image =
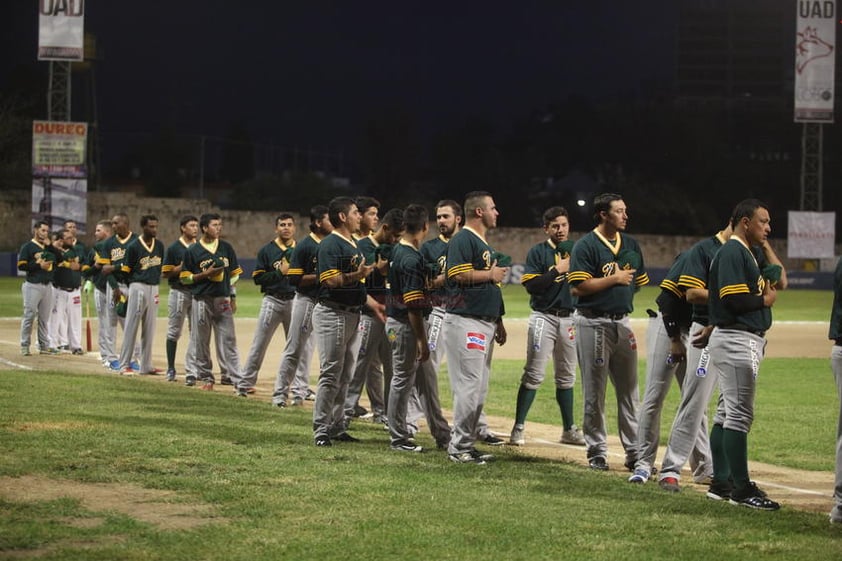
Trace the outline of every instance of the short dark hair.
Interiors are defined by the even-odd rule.
[[[754,215],[758,208],[765,208],[768,212],[769,208],[768,205],[759,199],[751,198],[739,202],[734,209],[731,218],[731,224],[732,228],[735,228],[742,218],[746,218],[751,219]]]
[[[380,222],[380,227],[387,226],[392,233],[399,232],[404,229],[404,223],[403,210],[398,208],[393,208],[386,212]]]
[[[358,196],[354,202],[361,213],[363,213],[367,210],[372,207],[379,209],[381,205],[379,201],[373,197],[365,196]]]
[[[44,220],[39,220],[34,223],[33,227],[33,231],[36,230],[45,225],[50,226],[49,222],[48,222]]]
[[[328,205],[328,214],[331,224],[335,227],[341,226],[342,222],[339,216],[340,212],[347,215],[350,211],[351,207],[356,204],[353,198],[346,196],[339,196],[331,200]]]
[[[458,216],[462,216],[462,206],[454,200],[450,199],[443,199],[438,202],[435,207],[436,209],[448,206],[452,208],[454,212],[454,215]]]
[[[473,215],[475,210],[481,207],[482,199],[493,196],[488,191],[471,191],[465,195],[464,211],[467,217],[469,215]]]
[[[310,225],[309,227],[312,232],[315,232],[316,228],[316,222],[322,219],[328,212],[328,207],[324,205],[316,205],[311,208],[309,212],[310,220]]]
[[[568,211],[564,207],[560,206],[554,206],[545,210],[542,216],[543,221],[543,225],[546,226],[551,222],[557,218],[561,216],[568,217]]]
[[[97,222],[97,225],[102,226],[106,228],[110,231],[112,230],[112,223],[110,220],[104,219]]]
[[[292,219],[294,222],[295,218],[291,213],[287,212],[282,212],[277,215],[275,222],[276,226],[279,222],[286,220]]]
[[[409,204],[403,212],[403,222],[406,233],[415,234],[421,232],[428,221],[428,211],[423,205],[417,204]]]
[[[156,215],[150,214],[146,214],[148,215],[143,215],[140,220],[140,226],[143,227],[147,225],[149,221],[156,221],[157,223],[158,219]]]
[[[193,215],[184,215],[180,220],[180,227],[186,226],[189,222],[193,221],[198,222],[198,218]]]
[[[210,221],[215,220],[221,220],[221,216],[217,213],[206,213],[202,214],[199,220],[200,229],[203,230],[208,227]]]
[[[622,195],[615,193],[602,193],[595,196],[593,200],[593,215],[595,223],[598,224],[602,222],[601,212],[608,212],[613,201],[623,200]]]
[[[63,223],[64,227],[67,228],[68,224],[72,223],[76,225],[76,221],[72,219],[66,219]]]

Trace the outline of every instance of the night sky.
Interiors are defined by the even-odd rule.
[[[297,4],[272,1],[165,1],[124,2],[92,0],[86,1],[86,30],[95,33],[103,56],[96,69],[101,129],[109,137],[153,133],[165,123],[183,134],[223,135],[230,122],[244,122],[255,141],[351,147],[359,140],[366,120],[385,110],[401,110],[415,116],[421,133],[430,134],[476,115],[503,126],[572,93],[596,100],[635,95],[647,84],[662,83],[671,78],[674,35],[674,3],[666,1],[429,2],[311,1]],[[13,17],[3,18],[0,88],[12,67],[35,61],[37,42],[37,3],[17,1],[8,6]],[[47,73],[47,63],[39,63],[40,72]]]

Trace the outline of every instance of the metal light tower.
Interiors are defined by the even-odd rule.
[[[823,125],[819,123],[803,123],[801,144],[802,150],[800,181],[800,210],[821,212],[823,197]]]

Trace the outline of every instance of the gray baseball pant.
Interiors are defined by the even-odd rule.
[[[688,343],[687,350],[687,365],[689,371],[681,385],[681,400],[671,429],[667,447],[664,454],[659,479],[671,477],[681,480],[680,472],[688,459],[696,481],[702,481],[712,475],[712,459],[710,449],[707,411],[710,400],[718,381],[715,370],[710,366],[710,354],[708,348],[698,349]],[[689,333],[689,342],[704,326],[698,323],[692,323]]]
[[[166,340],[177,341],[181,338],[185,321],[186,320],[188,324],[188,330],[192,333],[192,304],[193,300],[192,295],[189,291],[180,290],[171,288],[168,298],[168,320]],[[195,366],[196,360],[194,346],[188,333],[187,342],[188,341],[185,359],[185,372],[186,376],[195,376]]]
[[[842,346],[835,345],[832,347],[831,360],[831,366],[836,384],[840,407],[837,430],[836,451],[835,482],[834,492],[833,496],[835,504],[832,514],[836,520],[842,519]]]
[[[442,333],[453,395],[453,421],[448,452],[454,454],[470,451],[479,437],[479,422],[488,388],[496,327],[496,323],[447,313],[444,318]]]
[[[313,421],[314,437],[335,437],[346,430],[344,407],[348,384],[351,378],[356,363],[357,347],[353,341],[360,319],[360,314],[327,307],[317,303],[313,311],[313,328],[318,341],[320,364],[320,373],[313,413]]]
[[[289,327],[286,331],[286,341],[275,382],[272,400],[276,405],[287,399],[292,384],[294,397],[306,399],[309,388],[309,375],[310,363],[316,338],[311,337],[313,330],[312,314],[315,306],[315,299],[297,293],[292,302],[291,317]]]
[[[416,378],[415,386],[411,392],[407,410],[406,421],[408,431],[412,434],[418,433],[418,420],[425,417],[431,432],[438,444],[447,444],[451,437],[451,428],[443,414],[441,408],[438,384],[438,372],[444,353],[443,341],[441,333],[445,312],[443,308],[434,307],[426,321],[428,343],[430,351],[429,360],[420,365]]]
[[[153,370],[152,357],[159,299],[159,291],[158,286],[136,282],[129,284],[126,318],[125,317],[124,337],[119,360],[121,370],[129,367],[137,339],[137,334],[139,327],[141,331],[140,342],[141,349],[140,356],[140,373],[148,373]]]
[[[270,295],[265,295],[262,301],[255,334],[242,374],[241,380],[238,386],[241,390],[254,387],[257,381],[260,368],[264,360],[267,349],[278,327],[283,324],[285,336],[289,337],[290,324],[293,300],[282,300]]]
[[[22,285],[23,315],[21,326],[21,347],[29,348],[31,344],[32,329],[37,316],[37,335],[39,350],[46,351],[50,345],[48,327],[52,310],[52,301],[51,286],[47,284],[34,283],[25,281]]]
[[[391,362],[392,352],[386,336],[385,325],[380,320],[366,314],[361,314],[357,336],[359,349],[354,372],[349,383],[344,408],[345,416],[349,418],[353,417],[354,409],[361,397],[363,385],[365,385],[371,406],[371,410],[374,415],[382,415],[386,413],[386,400],[384,392],[388,385],[384,386],[384,375],[385,384],[389,384],[392,374],[392,366]]]
[[[235,384],[239,382],[240,372],[238,351],[237,347],[233,314],[230,297],[201,297],[193,299],[192,308],[192,325],[191,338],[194,349],[196,360],[195,372],[197,377],[205,381],[214,382],[210,352],[210,340],[213,331],[216,335],[215,340],[217,346],[218,358]]]
[[[561,318],[557,316],[534,311],[529,316],[528,325],[526,363],[522,377],[521,382],[527,389],[534,390],[538,389],[545,377],[546,365],[551,356],[553,360],[554,380],[557,389],[569,389],[575,387],[576,373],[576,348],[573,323],[573,318]]]
[[[713,368],[717,371],[721,394],[714,422],[726,429],[749,433],[753,422],[756,380],[764,353],[766,341],[761,337],[748,332],[717,327],[713,331],[708,344]]]
[[[113,332],[106,328],[109,318],[108,314],[109,308],[106,291],[94,288],[93,291],[95,307],[97,315],[98,327],[97,331],[98,345],[101,359],[104,363],[108,362],[109,358],[114,352]]]
[[[586,318],[576,313],[573,320],[576,327],[577,353],[582,378],[584,402],[584,418],[582,427],[586,442],[588,459],[600,456],[607,459],[607,439],[605,417],[605,402],[606,386],[609,379],[614,386],[617,400],[619,437],[626,455],[626,462],[635,462],[637,457],[636,442],[638,428],[636,416],[639,403],[637,365],[637,347],[628,316],[618,320],[603,318]]]

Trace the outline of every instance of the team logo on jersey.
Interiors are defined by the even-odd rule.
[[[466,332],[466,348],[469,350],[479,350],[485,353],[486,347],[486,338],[483,333],[473,332]]]
[[[492,264],[491,259],[491,253],[489,250],[485,250],[482,254],[482,259],[485,264],[485,269],[490,269]]]

